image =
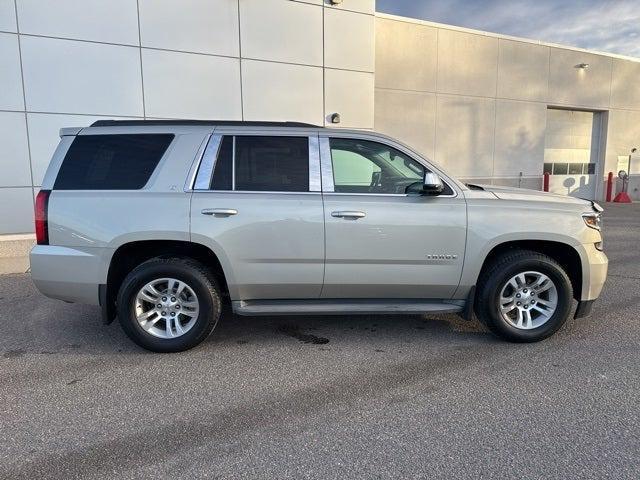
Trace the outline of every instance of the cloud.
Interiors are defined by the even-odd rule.
[[[612,0],[608,1],[588,0],[569,1],[565,0],[490,0],[483,1],[471,0],[451,0],[444,2],[433,0],[377,0],[377,10],[384,12],[488,31],[584,48],[640,57],[640,6],[638,0]]]

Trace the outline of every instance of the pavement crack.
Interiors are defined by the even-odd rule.
[[[13,350],[9,350],[4,353],[3,356],[6,359],[10,359],[22,357],[26,352],[25,350],[21,349],[17,349]]]

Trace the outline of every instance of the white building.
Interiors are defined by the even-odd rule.
[[[85,126],[100,118],[185,118],[300,121],[335,127],[375,129],[403,139],[462,179],[541,189],[544,168],[552,170],[552,190],[601,199],[604,179],[634,147],[640,147],[640,65],[636,60],[375,13],[374,0],[345,0],[335,5],[329,0],[87,0],[55,0],[0,0],[0,234],[31,233],[33,201],[62,126]],[[629,193],[637,199],[640,184],[634,176]],[[340,113],[341,124],[331,126],[330,115]],[[640,171],[640,161],[632,166],[632,174]]]

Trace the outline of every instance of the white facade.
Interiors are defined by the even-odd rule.
[[[329,0],[159,0],[0,0],[0,234],[32,232],[33,226],[33,201],[58,138],[59,127],[85,126],[100,118],[190,118],[247,120],[289,120],[328,125],[331,114],[340,113],[340,127],[373,128],[404,140],[460,177],[540,189],[547,141],[573,137],[555,135],[548,126],[548,107],[590,111],[599,124],[597,196],[602,196],[602,175],[616,169],[618,158],[640,142],[640,63],[610,55],[598,54],[374,13],[374,0],[344,0],[336,6]],[[578,63],[589,63],[589,69],[575,69]]]
[[[640,150],[640,67],[638,60],[405,18],[378,14],[376,20],[376,57],[375,128],[412,144],[460,178],[476,182],[541,189],[545,163],[559,173],[567,169],[567,174],[550,175],[550,190],[560,193],[602,199],[605,191],[604,180],[609,171],[617,173],[618,159],[627,157],[635,146]],[[632,158],[630,196],[640,198],[640,156]],[[568,174],[582,168],[584,173]]]
[[[33,228],[33,201],[56,143],[60,126],[85,126],[100,118],[189,118],[247,120],[297,120],[322,125],[329,114],[340,111],[342,127],[373,128],[374,62],[374,0],[346,0],[335,6],[322,0],[82,0],[0,0],[0,234],[31,232]]]

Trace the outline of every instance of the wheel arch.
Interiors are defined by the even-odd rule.
[[[528,250],[543,254],[548,256],[557,262],[566,272],[571,282],[572,286],[574,299],[580,301],[583,284],[583,272],[581,255],[575,247],[567,243],[553,240],[538,240],[520,239],[507,241],[494,245],[486,255],[476,278],[480,278],[483,272],[496,258],[505,253],[516,250]]]
[[[152,258],[162,258],[181,257],[194,259],[205,265],[215,277],[222,291],[223,298],[228,298],[229,294],[228,276],[218,256],[211,248],[199,243],[181,240],[138,240],[122,244],[114,252],[109,262],[106,285],[101,286],[100,299],[104,323],[111,323],[117,315],[116,300],[122,282],[128,273],[132,271],[136,266]]]

